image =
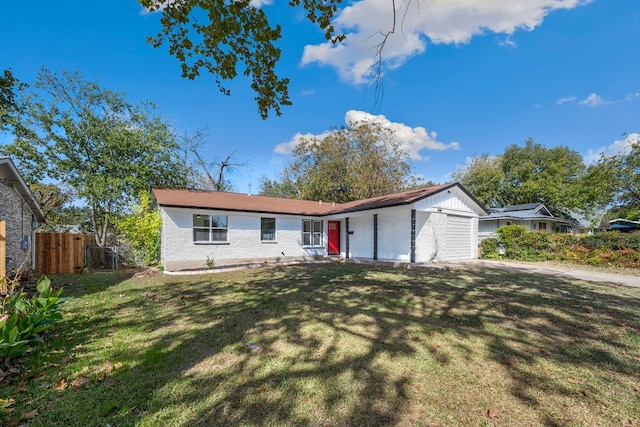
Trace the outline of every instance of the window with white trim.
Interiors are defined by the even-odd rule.
[[[276,218],[261,218],[261,241],[276,241]]]
[[[303,246],[310,246],[319,247],[323,245],[323,240],[322,236],[323,226],[322,221],[312,220],[303,220],[302,229],[302,238]]]
[[[545,232],[547,231],[547,223],[545,222],[539,222],[538,225],[538,231]]]
[[[228,226],[228,217],[225,215],[207,215],[193,214],[193,241],[197,243],[208,243],[227,242]]]

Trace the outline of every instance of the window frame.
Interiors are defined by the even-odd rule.
[[[302,247],[324,247],[324,238],[323,234],[324,228],[323,220],[303,219],[302,222]],[[306,230],[305,225],[308,224],[308,231],[304,231]],[[308,237],[308,245],[306,242],[305,237]],[[319,225],[319,230],[316,230],[316,225]]]
[[[228,215],[214,214],[192,214],[192,242],[195,244],[228,244]],[[206,231],[208,235],[208,240],[198,240],[196,237],[196,230],[201,232]],[[206,225],[196,225],[196,219],[203,219]],[[222,231],[224,232],[224,239],[213,238]],[[219,224],[223,222],[225,226],[214,226],[214,224]],[[221,221],[222,217],[225,220]]]
[[[277,221],[275,217],[260,217],[260,238],[261,242],[265,242],[269,243],[277,241]],[[273,221],[273,228],[266,228],[264,224],[265,220]],[[272,235],[272,239],[264,238],[267,233]]]
[[[547,232],[547,223],[545,222],[538,222],[538,231],[543,232]]]

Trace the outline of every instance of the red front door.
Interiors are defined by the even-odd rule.
[[[340,232],[339,221],[328,221],[328,255],[336,255],[340,253]]]

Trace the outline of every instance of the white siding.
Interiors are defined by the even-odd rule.
[[[410,261],[411,243],[411,207],[404,207],[402,208],[388,209],[378,213],[378,260]]]
[[[168,271],[187,269],[205,269],[207,257],[212,258],[217,266],[240,262],[282,260],[320,255],[326,255],[326,221],[323,220],[323,247],[313,248],[303,247],[301,241],[302,216],[279,216],[271,214],[260,214],[173,208],[165,208],[161,210],[163,223],[162,230],[162,263]],[[193,242],[193,214],[219,214],[228,216],[228,243],[197,244]],[[276,217],[276,242],[262,242],[260,234],[260,217]]]
[[[416,212],[416,262],[420,263],[440,261],[445,259],[447,214],[436,213]]]
[[[417,202],[415,205],[415,209],[419,211],[431,211],[441,209],[444,211],[455,211],[459,215],[477,216],[479,212],[476,204],[461,190],[456,187],[454,187],[449,190],[435,194]]]
[[[349,235],[349,244],[350,258],[373,258],[373,214],[368,213],[364,215],[349,218],[349,231],[353,233]]]

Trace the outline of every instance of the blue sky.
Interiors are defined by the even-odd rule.
[[[302,11],[289,8],[284,0],[262,1],[260,7],[283,25],[283,57],[277,71],[291,78],[290,94],[294,105],[283,109],[283,116],[260,119],[248,81],[241,77],[228,85],[233,92],[229,98],[218,93],[212,76],[203,75],[194,81],[181,79],[179,64],[164,48],[154,49],[145,40],[159,31],[159,13],[148,14],[135,0],[112,0],[108,2],[66,1],[56,2],[37,0],[29,2],[5,1],[0,16],[0,69],[11,68],[20,81],[33,82],[39,69],[80,71],[86,79],[96,80],[105,88],[126,92],[130,101],[153,101],[181,135],[207,127],[206,156],[210,159],[224,157],[234,151],[236,159],[249,165],[231,177],[236,191],[246,192],[250,181],[255,192],[263,175],[275,179],[300,135],[318,135],[349,120],[376,120],[395,130],[400,141],[411,155],[416,175],[442,183],[473,154],[501,154],[507,145],[521,144],[529,137],[549,147],[563,144],[581,153],[589,163],[601,152],[612,155],[640,136],[640,0],[431,0],[411,3],[401,26],[387,45],[383,78],[384,96],[379,104],[365,72],[372,58],[376,32],[391,26],[391,0],[363,0],[348,2],[334,24],[348,35],[346,42],[337,49],[326,45],[321,31],[302,19]]]

